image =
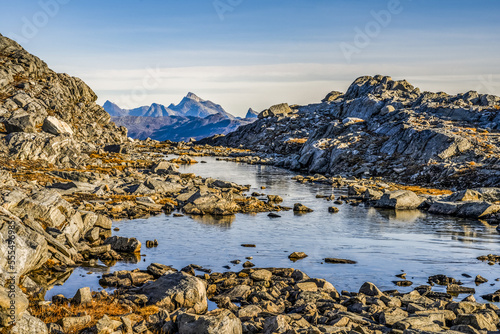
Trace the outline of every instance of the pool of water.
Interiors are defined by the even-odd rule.
[[[269,218],[266,213],[252,214],[240,214],[222,219],[207,217],[176,217],[164,215],[149,218],[114,222],[113,226],[120,229],[115,235],[138,238],[143,244],[142,255],[139,259],[120,262],[110,268],[77,268],[64,285],[55,287],[47,293],[46,299],[59,292],[71,298],[78,287],[88,286],[95,290],[99,290],[98,279],[103,272],[126,269],[145,268],[153,262],[171,265],[178,269],[190,264],[196,264],[218,272],[228,271],[223,267],[229,265],[234,272],[242,269],[241,264],[235,266],[229,262],[237,259],[245,262],[247,257],[254,257],[251,261],[258,267],[291,267],[302,270],[312,277],[323,278],[329,281],[339,290],[357,291],[364,281],[371,281],[382,289],[397,289],[401,291],[409,291],[420,284],[426,284],[429,275],[443,274],[459,279],[468,287],[476,287],[476,298],[481,301],[480,295],[493,292],[499,288],[500,268],[477,260],[477,256],[500,252],[500,236],[496,231],[495,227],[478,221],[437,216],[417,211],[404,211],[382,210],[360,206],[340,205],[338,214],[329,214],[327,208],[333,204],[325,200],[316,198],[317,194],[338,196],[339,192],[327,185],[317,184],[301,184],[290,179],[294,174],[286,170],[274,167],[218,161],[214,158],[205,157],[198,159],[208,162],[180,167],[181,172],[191,172],[204,177],[212,177],[238,183],[251,185],[250,193],[254,191],[282,196],[286,207],[299,202],[313,209],[311,213],[296,215],[291,211],[279,213],[282,218]],[[392,282],[402,272],[407,273],[407,278],[415,283],[411,287],[397,287]],[[354,260],[357,264],[328,264],[323,261],[326,256]],[[288,255],[295,251],[305,252],[309,257],[295,262],[289,260]],[[477,287],[473,278],[479,274],[490,281]],[[147,240],[158,239],[158,247],[148,249],[144,246]],[[255,248],[242,248],[243,243],[256,244]],[[436,287],[435,291],[444,291],[444,287]]]

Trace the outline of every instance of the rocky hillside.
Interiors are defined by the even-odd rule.
[[[374,77],[368,76],[357,78],[346,92],[330,92],[321,103],[303,106],[278,105],[259,113],[259,120],[252,124],[241,127],[236,131],[226,136],[217,136],[203,141],[210,144],[249,148],[271,157],[275,164],[295,170],[305,170],[311,173],[364,177],[382,177],[407,183],[458,188],[474,186],[497,186],[500,182],[500,97],[470,91],[464,94],[452,95],[441,93],[422,92],[406,81],[394,81],[390,77],[378,75]]]
[[[65,74],[55,73],[40,59],[30,54],[14,41],[0,35],[0,123],[2,123],[0,135],[0,150],[10,154],[10,158],[32,160],[42,159],[52,163],[65,163],[73,166],[83,159],[81,152],[89,152],[95,150],[95,145],[115,143],[126,141],[128,133],[124,127],[119,128],[110,122],[110,116],[104,109],[95,103],[97,96],[82,80]]]

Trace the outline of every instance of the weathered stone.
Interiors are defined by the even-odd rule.
[[[98,334],[103,334],[112,333],[116,331],[121,325],[122,327],[122,323],[121,321],[113,320],[106,315],[105,315],[99,320],[98,320],[95,326],[95,333]]]
[[[140,252],[141,248],[141,242],[139,241],[135,238],[129,238],[114,236],[109,238],[104,241],[104,245],[111,245],[111,249],[118,252],[129,253],[135,253]]]
[[[270,271],[264,269],[260,269],[251,273],[250,276],[253,280],[258,281],[267,281],[271,280],[272,274]]]
[[[222,309],[217,309],[203,315],[199,315],[186,313],[181,313],[178,317],[179,334],[216,334],[220,333],[235,334],[242,334],[242,328],[241,321],[230,311]]]
[[[358,292],[368,296],[380,296],[384,295],[383,292],[378,289],[373,283],[369,282],[365,282],[361,287]]]
[[[205,312],[207,308],[206,288],[202,280],[182,272],[163,275],[155,281],[146,283],[136,291],[141,294],[148,296],[148,304],[164,308],[171,311],[181,307],[191,309],[198,314]]]
[[[406,190],[397,190],[397,191],[386,193],[377,201],[376,206],[383,208],[388,208],[401,210],[412,209],[416,209],[421,205],[424,200],[416,195],[414,192]]]
[[[85,325],[89,324],[92,320],[91,316],[87,315],[86,316],[70,317],[65,317],[61,319],[58,323],[60,324],[63,329],[63,331],[68,332],[74,328],[78,327],[83,329]]]
[[[71,135],[74,133],[70,125],[65,122],[60,120],[53,116],[48,116],[44,121],[42,127],[42,129],[46,132],[56,135],[66,134]]]
[[[488,310],[484,310],[477,313],[471,314],[458,314],[456,320],[454,321],[454,325],[469,325],[478,330],[496,331],[497,329],[498,317],[494,311]]]
[[[91,306],[92,304],[92,295],[91,291],[89,287],[84,287],[86,288],[82,288],[78,289],[76,293],[72,299],[72,303],[76,305]]]

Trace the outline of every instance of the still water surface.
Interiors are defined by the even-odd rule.
[[[364,281],[371,281],[382,289],[397,289],[401,291],[409,291],[420,284],[426,284],[429,275],[444,274],[461,280],[466,286],[475,287],[474,277],[479,274],[490,281],[476,288],[476,297],[500,289],[500,282],[495,281],[500,275],[499,265],[490,266],[475,259],[478,255],[500,254],[500,236],[494,227],[478,221],[437,216],[415,211],[380,210],[361,206],[339,205],[340,212],[332,215],[326,210],[333,203],[315,198],[316,194],[328,195],[341,193],[327,185],[315,184],[301,184],[290,179],[294,174],[286,170],[274,167],[242,164],[221,161],[208,157],[202,157],[207,163],[180,167],[181,172],[216,178],[252,186],[250,193],[254,191],[282,196],[286,207],[299,202],[313,209],[312,213],[297,216],[291,211],[279,213],[282,218],[268,218],[267,213],[251,214],[239,214],[219,220],[203,217],[175,217],[164,215],[144,219],[117,221],[112,224],[121,230],[113,233],[120,236],[137,238],[143,243],[142,258],[136,263],[121,262],[110,268],[78,268],[63,286],[55,287],[47,293],[46,299],[59,292],[71,298],[78,288],[88,286],[95,290],[100,289],[98,279],[102,273],[126,269],[145,268],[153,262],[171,265],[178,269],[190,264],[196,264],[218,272],[228,271],[223,266],[229,265],[233,271],[242,270],[241,265],[234,265],[229,262],[238,258],[243,263],[250,255],[256,267],[291,267],[302,270],[312,277],[323,278],[329,281],[339,290],[357,291]],[[402,272],[407,273],[407,278],[415,283],[412,287],[397,287],[391,282]],[[322,261],[326,256],[356,260],[358,264],[327,264]],[[287,258],[293,251],[304,251],[309,257],[294,263]],[[149,249],[144,246],[146,240],[159,240],[159,247]],[[242,243],[256,244],[256,248],[241,248]],[[435,291],[445,291],[444,287],[435,287]],[[463,277],[464,273],[473,277]]]

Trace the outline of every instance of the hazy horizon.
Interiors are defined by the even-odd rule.
[[[465,1],[418,1],[404,0],[343,2],[339,1],[259,1],[229,0],[172,2],[138,1],[108,1],[41,0],[4,4],[0,22],[0,33],[19,42],[23,47],[46,62],[52,69],[82,78],[99,96],[99,105],[109,100],[124,108],[134,108],[145,105],[177,103],[189,92],[219,104],[227,111],[237,116],[244,116],[249,107],[260,111],[275,103],[306,104],[318,102],[331,90],[344,91],[358,76],[379,74],[392,76],[396,80],[405,79],[422,90],[446,92],[452,94],[474,90],[484,93],[500,95],[500,74],[498,56],[500,49],[500,2],[482,0],[471,5]]]

